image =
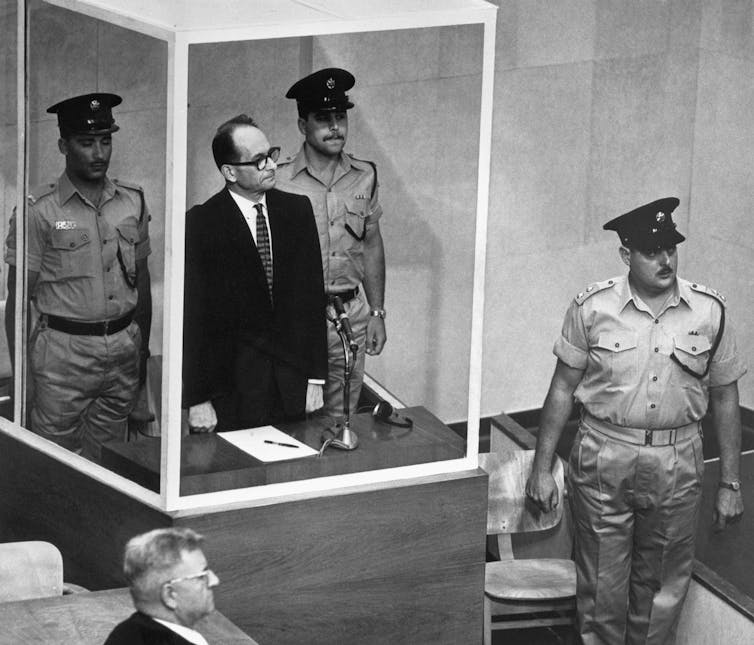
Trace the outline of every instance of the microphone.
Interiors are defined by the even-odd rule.
[[[354,340],[350,320],[345,310],[341,297],[336,295],[332,297],[332,303],[336,316],[336,318],[344,334],[349,346],[352,351],[357,351],[358,345]]]

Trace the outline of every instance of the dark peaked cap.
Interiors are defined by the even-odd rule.
[[[355,83],[355,78],[350,72],[339,68],[326,68],[313,73],[296,82],[286,93],[286,98],[295,99],[299,105],[305,107],[308,111],[333,110],[348,110],[354,106],[345,92],[353,87]]]
[[[612,230],[617,232],[623,245],[627,247],[645,251],[671,247],[684,241],[685,237],[676,230],[676,225],[672,219],[672,213],[679,204],[679,199],[675,197],[666,197],[641,206],[608,222],[603,226],[603,230]]]
[[[48,108],[47,113],[57,114],[59,127],[62,133],[81,134],[106,134],[115,132],[119,130],[112,115],[112,108],[120,104],[123,100],[120,96],[108,93],[91,93],[70,98],[60,102]]]

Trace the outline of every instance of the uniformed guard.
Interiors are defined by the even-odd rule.
[[[295,157],[278,165],[278,185],[280,189],[308,196],[312,203],[318,228],[326,292],[331,300],[335,295],[341,298],[359,348],[350,383],[350,410],[356,410],[363,379],[365,354],[378,355],[386,342],[384,297],[385,279],[384,247],[379,225],[382,209],[379,202],[376,165],[343,152],[348,132],[348,110],[355,107],[347,93],[356,84],[353,75],[340,68],[326,68],[313,73],[298,81],[288,90],[286,97],[297,101],[299,131],[304,137],[303,145]],[[325,414],[338,415],[343,411],[344,366],[342,345],[334,326],[328,325],[328,376],[325,388]]]
[[[29,196],[27,212],[28,244],[26,260],[29,298],[39,315],[30,337],[28,357],[33,393],[29,420],[33,431],[92,460],[99,461],[101,444],[108,439],[125,439],[127,418],[134,405],[140,379],[144,376],[151,318],[150,282],[147,261],[150,250],[148,227],[149,215],[141,187],[107,177],[112,149],[112,134],[118,130],[111,109],[121,103],[121,97],[110,93],[92,93],[63,100],[46,110],[57,115],[60,136],[57,147],[65,157],[65,170],[55,182],[40,187]],[[9,265],[6,327],[12,340],[15,315],[16,217],[13,213],[6,243],[6,261]]]
[[[721,456],[721,477],[713,519],[719,529],[741,517],[743,509],[739,480],[739,459],[741,431],[737,383],[746,370],[738,356],[733,331],[726,319],[724,299],[716,291],[677,277],[677,244],[684,241],[671,217],[680,200],[670,196],[642,206],[608,222],[603,228],[619,233],[621,259],[629,268],[627,275],[592,284],[573,299],[553,351],[558,360],[542,412],[534,466],[527,485],[527,495],[545,511],[560,502],[550,470],[556,445],[576,399],[581,407],[581,424],[570,455],[569,488],[574,521],[579,629],[585,645],[622,643],[666,645],[674,643],[678,619],[690,580],[703,471],[701,421],[710,406],[715,421]]]

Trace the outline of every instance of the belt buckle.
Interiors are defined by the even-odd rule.
[[[108,331],[109,325],[111,321],[107,320],[106,320],[102,322],[103,335],[108,335]]]
[[[645,441],[644,445],[647,446],[651,446],[653,445],[652,440],[652,434],[653,434],[651,430],[645,430]]]

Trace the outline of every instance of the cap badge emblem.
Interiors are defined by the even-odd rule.
[[[664,212],[658,212],[656,215],[656,221],[661,224],[665,221],[665,217],[666,217]]]
[[[326,83],[326,87],[331,90],[335,88],[335,78],[331,77],[327,79]]]
[[[95,111],[100,109],[101,105],[99,100],[93,99],[90,103],[90,107],[92,111]]]

